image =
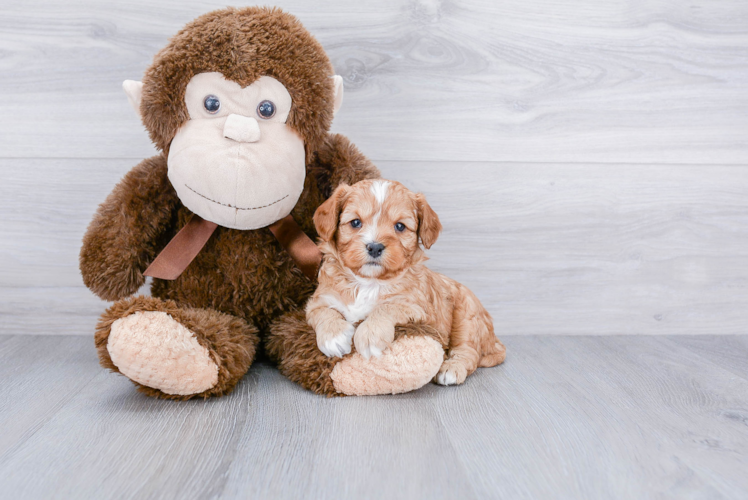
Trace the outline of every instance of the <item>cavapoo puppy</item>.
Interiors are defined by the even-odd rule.
[[[398,182],[383,180],[364,180],[352,186],[340,185],[328,200],[319,207],[314,215],[314,222],[321,239],[320,247],[324,256],[319,275],[319,286],[306,307],[307,321],[315,329],[319,349],[328,356],[341,356],[351,352],[351,341],[364,357],[379,356],[393,340],[396,325],[414,322],[428,324],[449,338],[448,355],[435,378],[436,382],[443,385],[461,384],[478,367],[495,366],[505,360],[505,347],[495,336],[491,318],[474,294],[460,283],[428,269],[424,264],[427,259],[421,245],[428,249],[434,244],[441,230],[441,223],[421,193],[413,193]]]

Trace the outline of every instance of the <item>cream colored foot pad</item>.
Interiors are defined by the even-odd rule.
[[[123,374],[142,385],[160,390],[166,394],[187,395],[200,393],[215,386],[218,379],[218,366],[211,358],[207,349],[199,344],[191,331],[164,312],[148,311],[150,312],[138,312],[115,321],[112,325],[107,347],[112,361]]]
[[[442,346],[433,338],[418,336],[420,337],[404,337],[396,341],[379,358],[373,357],[367,360],[357,353],[339,362],[334,368],[331,375],[335,389],[341,393],[349,395],[369,395],[402,393],[417,389],[430,382],[442,365],[444,352]]]

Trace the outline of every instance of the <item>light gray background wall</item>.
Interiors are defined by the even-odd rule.
[[[388,176],[426,193],[445,225],[443,236],[431,252],[433,266],[472,287],[494,316],[499,334],[647,334],[746,333],[748,310],[748,3],[742,0],[427,1],[379,0],[375,2],[279,0],[275,3],[298,15],[325,47],[346,86],[344,106],[334,123],[334,130],[348,135]],[[80,239],[95,208],[129,168],[155,152],[120,88],[124,79],[140,78],[155,52],[187,21],[224,3],[188,1],[1,1],[0,21],[0,333],[89,335],[105,305],[83,287],[76,265]]]

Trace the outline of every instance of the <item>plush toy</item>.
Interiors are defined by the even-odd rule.
[[[98,209],[84,237],[79,264],[85,284],[102,299],[114,302],[98,322],[95,339],[101,365],[127,377],[144,393],[173,400],[228,394],[248,370],[261,346],[288,378],[315,392],[328,395],[400,393],[420,387],[432,380],[444,358],[444,342],[432,328],[421,325],[398,326],[394,344],[380,357],[366,360],[354,352],[342,358],[328,358],[318,350],[314,332],[304,320],[303,305],[315,289],[319,252],[312,242],[316,237],[312,214],[337,185],[379,176],[377,169],[344,136],[329,134],[332,117],[342,103],[343,86],[321,46],[294,17],[275,8],[224,9],[201,16],[181,30],[155,58],[141,82],[127,81],[123,87],[160,153],[140,163],[128,173]],[[154,276],[150,296],[132,296],[145,282],[145,275]]]

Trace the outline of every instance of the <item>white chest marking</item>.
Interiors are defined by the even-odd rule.
[[[354,323],[366,319],[378,302],[380,293],[382,286],[375,280],[360,280],[356,291],[354,303],[348,304],[343,303],[337,295],[327,294],[320,296],[327,304],[331,308],[341,313],[349,323]]]

